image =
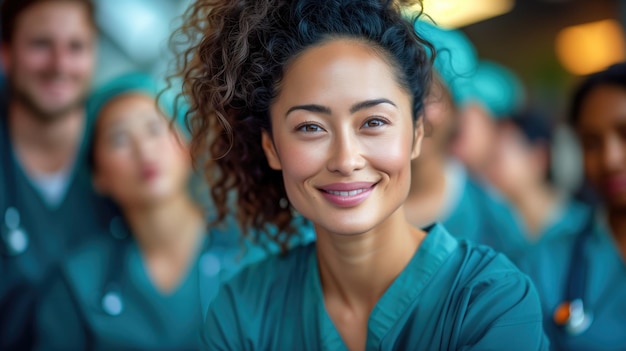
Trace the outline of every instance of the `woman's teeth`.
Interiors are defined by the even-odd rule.
[[[345,191],[327,191],[328,193],[339,196],[354,196],[361,193],[365,191],[365,189],[355,189],[357,190]]]

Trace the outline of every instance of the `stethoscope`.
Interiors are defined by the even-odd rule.
[[[588,260],[585,253],[585,247],[591,235],[593,228],[594,216],[592,211],[587,219],[583,228],[577,235],[572,251],[565,292],[564,300],[555,310],[553,316],[553,322],[569,336],[576,336],[581,334],[588,330],[593,321],[593,314],[589,307],[584,302],[587,279]]]
[[[2,170],[6,177],[4,184],[4,191],[6,195],[7,203],[3,213],[3,223],[0,234],[1,238],[0,243],[2,247],[2,253],[7,256],[17,256],[25,252],[29,246],[29,237],[27,232],[22,225],[22,218],[19,211],[19,199],[17,191],[17,179],[15,166],[12,159],[10,138],[8,131],[8,125],[6,116],[0,117],[0,121],[3,125],[0,128],[4,131],[0,137],[3,149],[2,158]]]
[[[114,239],[114,256],[110,260],[102,295],[100,300],[102,311],[109,316],[118,316],[122,314],[125,308],[123,290],[125,285],[123,272],[130,244],[130,230],[125,221],[120,216],[116,216],[110,221],[109,228],[109,233]],[[203,241],[198,264],[201,275],[209,277],[218,275],[222,269],[222,262],[216,254],[209,252],[212,246],[211,236]]]
[[[109,261],[106,283],[105,284],[101,301],[101,306],[104,312],[111,316],[116,316],[122,313],[124,306],[122,296],[122,272],[128,247],[129,247],[130,233],[128,227],[121,217],[117,216],[110,221],[109,228],[109,232],[114,239],[114,249],[113,247],[114,256]]]

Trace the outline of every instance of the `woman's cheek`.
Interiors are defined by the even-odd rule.
[[[306,142],[299,142],[295,143],[290,143],[289,147],[278,149],[283,173],[290,175],[293,179],[303,180],[312,176],[320,172],[325,166],[325,162],[327,159],[327,148],[324,143]]]
[[[134,161],[129,152],[123,151],[118,151],[107,157],[100,169],[103,175],[113,183],[115,189],[123,189],[132,184],[136,166]]]
[[[374,167],[391,175],[397,173],[410,169],[411,153],[413,146],[413,136],[403,132],[400,136],[396,134],[374,138],[366,143],[367,157]]]

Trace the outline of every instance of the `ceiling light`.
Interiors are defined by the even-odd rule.
[[[608,19],[604,20],[568,27],[559,32],[556,39],[556,54],[561,63],[569,72],[579,75],[586,75],[603,69],[615,63],[626,60],[626,55],[625,40],[623,30],[620,24],[614,20]]]
[[[462,0],[424,0],[423,4],[423,12],[432,18],[437,25],[447,28],[458,28],[504,14],[512,10],[514,6],[514,0],[476,0],[472,1]],[[422,7],[413,7],[412,11],[420,11]]]

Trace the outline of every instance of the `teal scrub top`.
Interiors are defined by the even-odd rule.
[[[454,201],[455,203],[447,216],[441,222],[451,234],[457,238],[469,240],[479,244],[483,244],[491,247],[495,250],[503,253],[515,262],[521,248],[518,245],[523,235],[518,226],[515,215],[510,205],[503,199],[483,185],[469,177],[463,169],[456,168],[451,178],[451,191],[459,193]]]
[[[510,204],[497,193],[486,185],[474,180],[467,175],[464,169],[452,166],[447,168],[452,175],[447,177],[451,179],[450,191],[461,193],[452,198],[452,209],[442,222],[447,229],[457,238],[466,239],[492,247],[493,249],[506,255],[512,262],[517,264],[524,255],[542,241],[561,235],[575,235],[583,229],[586,218],[591,214],[591,207],[575,200],[565,201],[561,209],[541,232],[537,240],[533,240],[526,232],[521,219]]]
[[[541,307],[534,287],[528,278],[522,274],[503,256],[485,247],[454,239],[441,225],[434,225],[412,259],[380,299],[370,314],[366,350],[548,350],[548,344],[542,329]],[[325,308],[314,243],[291,250],[286,256],[276,256],[246,268],[224,285],[212,303],[204,325],[202,341],[206,350],[347,350]]]
[[[214,241],[219,243],[220,262],[212,261],[216,262],[217,266],[221,273],[221,281],[225,281],[232,277],[242,266],[255,262],[260,261],[267,256],[281,252],[280,246],[270,239],[267,234],[274,235],[278,232],[276,228],[267,228],[271,233],[260,232],[256,242],[247,239],[242,240],[241,235],[229,235],[229,233],[239,232],[239,227],[233,216],[227,216],[226,220],[220,226],[220,230],[216,231],[219,235],[214,235]],[[293,248],[305,245],[315,240],[315,232],[312,223],[303,217],[299,215],[294,218],[292,223],[295,229],[295,233],[291,237],[287,245],[289,248]],[[200,281],[200,294],[201,310],[205,318],[210,303],[217,294],[220,286],[209,279],[204,279]],[[218,267],[236,267],[237,269],[232,269],[222,270]],[[237,262],[234,260],[241,260],[242,255],[245,258],[243,262]]]
[[[576,235],[582,231],[585,226],[587,218],[592,215],[592,208],[588,205],[575,200],[570,200],[563,203],[562,207],[554,217],[541,232],[540,237],[540,241],[554,238],[558,236],[565,235],[565,236]]]
[[[213,230],[205,239],[186,275],[172,292],[164,293],[153,284],[146,270],[139,248],[132,238],[116,239],[111,236],[90,243],[64,262],[56,279],[46,291],[38,307],[36,323],[36,350],[198,350],[199,333],[203,322],[200,293],[215,291],[224,279],[231,276],[242,266],[265,255],[257,248],[251,247],[244,252],[237,246],[231,245],[234,241],[228,238],[236,235]],[[111,297],[107,294],[112,291],[118,294]],[[112,269],[120,272],[111,274]]]
[[[535,250],[537,246],[545,241],[549,241],[559,236],[575,236],[583,231],[588,217],[591,215],[592,211],[589,206],[578,201],[570,200],[563,203],[561,208],[541,231],[536,239],[534,239],[525,233],[524,225],[521,218],[517,217],[516,224],[518,229],[515,231],[504,232],[505,236],[502,237],[499,246],[503,248],[502,251],[509,253],[511,260],[517,263],[525,256],[530,254],[529,251]]]
[[[83,244],[108,223],[108,214],[112,213],[112,207],[93,190],[92,184],[86,161],[86,150],[92,127],[92,121],[87,119],[81,145],[76,157],[69,184],[63,199],[57,207],[50,207],[33,185],[15,158],[8,135],[6,114],[0,117],[0,157],[3,165],[0,174],[0,229],[3,235],[8,234],[5,216],[8,207],[16,207],[19,214],[19,227],[25,232],[28,243],[24,252],[14,255],[7,255],[6,251],[0,252],[0,321],[0,349],[26,349],[31,335],[28,326],[32,316],[37,289],[61,259],[78,246]],[[7,247],[3,240],[3,250]]]
[[[569,336],[553,322],[553,316],[556,309],[564,300],[573,248],[576,237],[571,235],[558,236],[544,241],[521,260],[520,266],[533,280],[540,295],[544,312],[544,326],[554,350],[592,350],[597,351],[626,349],[626,271],[626,262],[619,252],[606,226],[598,220],[581,256],[573,259],[583,260],[587,268],[583,301],[584,305],[593,316],[593,320],[588,330],[577,336]]]

